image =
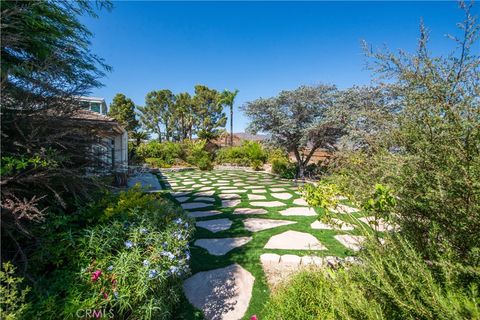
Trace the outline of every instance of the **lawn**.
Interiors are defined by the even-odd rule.
[[[169,195],[176,203],[188,207],[190,203],[205,203],[205,207],[187,210],[191,212],[216,210],[220,213],[213,216],[195,218],[197,222],[202,221],[227,218],[233,222],[229,229],[221,231],[215,233],[201,227],[197,227],[191,246],[191,266],[192,274],[202,271],[225,267],[233,263],[237,263],[250,272],[255,278],[252,295],[249,307],[244,317],[246,319],[255,314],[261,318],[263,306],[270,292],[260,260],[260,255],[265,253],[290,254],[301,256],[310,255],[344,257],[354,254],[333,237],[338,234],[359,234],[361,227],[350,231],[312,229],[310,225],[317,220],[318,216],[283,216],[279,212],[288,208],[297,207],[303,207],[298,185],[290,181],[277,178],[266,173],[235,170],[216,170],[212,171],[195,171],[167,172],[158,176],[163,188],[169,190]],[[264,249],[265,244],[273,236],[291,230],[312,234],[328,249],[319,251],[307,250]],[[227,238],[233,237],[252,237],[251,241],[220,256],[212,255],[205,249],[194,245],[196,239]],[[257,232],[251,232],[245,229],[243,220],[249,218],[278,219],[292,221],[297,223],[277,227]],[[275,207],[261,207],[268,212],[264,214],[232,214],[235,208],[261,208],[251,204],[257,201],[269,202],[278,200],[283,205]],[[188,303],[186,299],[180,309],[181,317],[187,319],[202,319],[201,313]],[[240,202],[232,207],[222,207],[222,194],[238,195]],[[362,216],[361,212],[351,214],[338,214],[339,219],[352,224],[359,224],[358,220],[354,221],[354,217]],[[260,195],[265,198],[261,200],[250,200],[248,195]],[[288,199],[278,199],[280,193],[283,198],[292,196]],[[321,213],[321,208],[315,208],[316,213]]]

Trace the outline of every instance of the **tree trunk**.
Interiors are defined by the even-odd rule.
[[[230,137],[230,146],[233,146],[233,105],[231,105],[230,108],[230,134],[231,132]]]
[[[300,155],[300,153],[297,147],[295,147],[293,151],[297,162],[297,174],[296,178],[298,179],[302,179],[302,181],[305,177],[304,176],[305,168],[305,164]]]

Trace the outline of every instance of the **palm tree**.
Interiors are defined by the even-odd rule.
[[[135,139],[135,144],[137,148],[140,144],[142,140],[146,140],[149,139],[149,133],[144,131],[137,130],[135,131],[131,131],[130,133],[130,137],[133,139]]]
[[[236,89],[233,91],[224,90],[221,94],[220,101],[218,102],[222,105],[227,106],[230,108],[230,144],[232,147],[233,143],[233,109],[234,101],[239,91],[240,90]]]

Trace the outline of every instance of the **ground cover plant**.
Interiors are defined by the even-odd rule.
[[[39,228],[38,232],[46,233],[41,239],[42,245],[31,254],[27,274],[36,280],[28,296],[29,303],[15,319],[48,318],[72,319],[86,316],[85,312],[95,312],[107,317],[110,313],[119,318],[140,319],[170,319],[179,301],[181,281],[189,272],[188,266],[190,255],[188,243],[193,226],[190,220],[168,200],[154,194],[147,194],[137,187],[119,194],[106,194],[99,200],[84,207],[74,216],[57,216],[50,225]]]

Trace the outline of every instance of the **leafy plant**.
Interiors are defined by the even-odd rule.
[[[25,302],[25,297],[30,290],[29,286],[21,290],[23,279],[15,276],[15,268],[11,262],[4,262],[0,271],[0,319],[9,320],[21,319],[25,311],[28,306]]]
[[[283,158],[276,158],[271,161],[272,167],[272,173],[278,174],[280,177],[288,179],[292,179],[296,177],[296,173],[297,169],[296,166],[287,159]]]

